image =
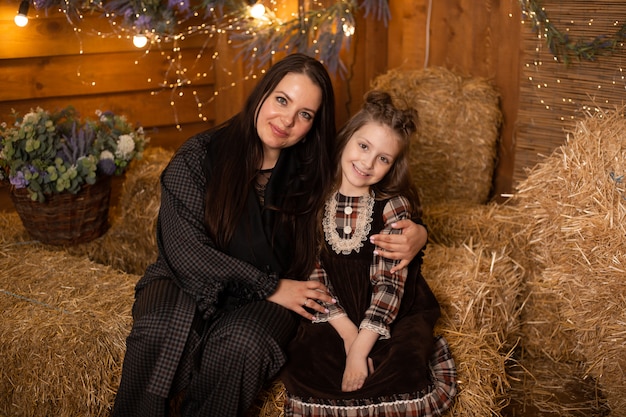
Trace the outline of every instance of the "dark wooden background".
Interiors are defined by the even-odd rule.
[[[71,104],[88,117],[97,109],[125,113],[131,121],[141,123],[149,132],[153,145],[175,148],[187,137],[227,118],[239,109],[254,80],[243,62],[234,60],[237,51],[222,38],[209,39],[205,50],[206,37],[192,37],[179,44],[181,51],[174,52],[171,44],[151,49],[148,54],[134,47],[130,39],[98,36],[109,29],[107,20],[97,16],[85,16],[77,31],[61,13],[39,14],[31,7],[29,25],[20,29],[12,22],[20,1],[0,0],[0,121],[7,121],[13,108],[23,113],[36,106],[51,109]],[[491,80],[502,95],[502,108],[505,116],[495,182],[495,194],[511,191],[514,160],[513,128],[516,118],[519,86],[521,13],[517,0],[433,0],[430,16],[430,36],[427,40],[428,0],[390,1],[392,15],[388,26],[374,19],[357,16],[357,31],[349,50],[343,51],[342,57],[350,71],[349,77],[334,76],[338,112],[336,121],[341,125],[360,104],[374,77],[396,67],[415,69],[431,66],[445,66],[464,75],[485,77]],[[182,89],[160,88],[160,83],[176,83],[177,74],[169,65],[178,53],[182,56],[182,65],[194,79],[192,85]],[[297,5],[297,0],[284,0],[286,4]],[[203,104],[199,110],[196,98]]]

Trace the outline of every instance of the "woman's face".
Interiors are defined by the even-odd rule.
[[[262,104],[259,110],[256,122],[257,132],[263,144],[265,159],[275,162],[281,149],[292,146],[304,138],[313,125],[313,121],[322,101],[322,91],[307,75],[299,73],[287,73]]]

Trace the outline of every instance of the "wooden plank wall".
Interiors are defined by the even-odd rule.
[[[190,133],[202,130],[215,122],[215,107],[210,105],[202,109],[207,121],[199,119],[197,101],[187,88],[184,95],[173,94],[173,89],[160,87],[177,81],[176,66],[172,65],[173,56],[172,48],[152,48],[148,54],[132,45],[132,39],[96,36],[96,31],[110,31],[106,20],[96,16],[88,16],[81,22],[78,33],[62,13],[38,14],[31,8],[29,25],[19,29],[12,20],[19,2],[3,0],[0,4],[0,121],[10,122],[12,108],[23,114],[35,106],[53,110],[73,104],[84,117],[94,117],[96,110],[108,110],[127,115],[129,121],[138,123],[148,129],[152,144],[173,147]],[[209,43],[209,50],[198,63],[193,63],[205,40],[197,39],[181,46],[181,65],[192,70],[208,68],[212,65],[211,52],[215,47]],[[216,72],[203,70],[208,74],[193,83],[210,97],[215,85]]]
[[[147,54],[135,48],[129,38],[97,37],[94,32],[107,30],[107,20],[96,17],[85,17],[78,34],[61,14],[40,15],[35,18],[31,7],[30,24],[24,28],[14,26],[13,20],[19,0],[0,0],[0,120],[5,120],[13,107],[23,113],[35,105],[49,108],[72,104],[85,115],[91,115],[96,109],[120,112],[149,129],[153,145],[175,148],[190,135],[227,118],[239,109],[254,82],[254,73],[249,73],[244,64],[234,59],[236,52],[223,38],[211,40],[206,51],[202,49],[205,40],[195,36],[180,44],[184,67],[188,69],[187,75],[195,79],[191,87],[182,89],[182,97],[158,86],[160,82],[175,83],[177,75],[170,67],[174,53],[170,44],[153,49]],[[337,123],[342,124],[359,106],[374,77],[396,67],[419,68],[426,66],[445,66],[464,75],[485,77],[492,81],[501,94],[505,120],[500,148],[500,158],[494,182],[496,194],[510,192],[514,160],[513,136],[519,90],[520,34],[521,20],[518,0],[391,0],[392,16],[389,25],[357,15],[357,31],[349,50],[344,50],[342,56],[348,69],[347,78],[335,76],[333,80],[337,97]],[[297,7],[298,0],[283,0],[292,7]],[[207,74],[195,80],[196,73]],[[200,110],[197,105],[196,97],[203,105]],[[201,111],[206,121],[197,116]]]
[[[352,77],[346,81],[338,80],[336,89],[339,100],[348,111],[338,111],[338,122],[343,121],[360,106],[363,93],[368,89],[373,78],[393,68],[417,69],[427,67],[442,66],[465,76],[483,77],[489,80],[501,95],[501,105],[504,117],[498,153],[498,162],[494,176],[493,197],[499,200],[500,195],[512,192],[515,157],[515,130],[518,108],[522,50],[521,45],[521,12],[518,0],[406,0],[408,1],[389,1],[392,15],[388,27],[373,20],[358,19],[357,35],[352,47],[345,57],[348,66],[353,69]]]

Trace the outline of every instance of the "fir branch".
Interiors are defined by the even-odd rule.
[[[265,66],[270,60],[273,53],[283,50],[298,51],[317,58],[327,66],[330,72],[345,74],[345,67],[341,61],[339,54],[342,46],[349,43],[350,36],[346,36],[345,27],[355,28],[354,14],[357,4],[353,1],[339,1],[324,9],[313,9],[299,13],[298,17],[283,22],[271,15],[267,17],[268,21],[261,25],[253,19],[245,19],[237,22],[241,30],[232,32],[229,37],[235,41],[235,46],[242,49],[236,57],[246,57],[249,66]]]
[[[626,23],[621,26],[615,34],[611,35],[599,35],[590,40],[576,39],[572,39],[569,35],[562,32],[552,23],[542,5],[540,0],[520,0],[522,13],[531,19],[534,31],[538,32],[543,29],[545,36],[546,42],[550,51],[559,61],[569,65],[573,57],[580,61],[595,61],[598,56],[611,54],[626,38]]]

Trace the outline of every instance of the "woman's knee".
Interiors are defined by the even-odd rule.
[[[168,333],[168,319],[157,311],[148,314],[144,314],[140,319],[134,321],[129,335],[126,342],[127,346],[127,350],[141,351],[147,354],[159,352]]]
[[[269,351],[273,351],[280,347],[265,324],[257,321],[248,317],[240,316],[228,321],[227,325],[220,328],[214,336],[219,341],[222,346],[228,346],[226,354],[230,356],[245,357],[253,355],[264,355]]]

